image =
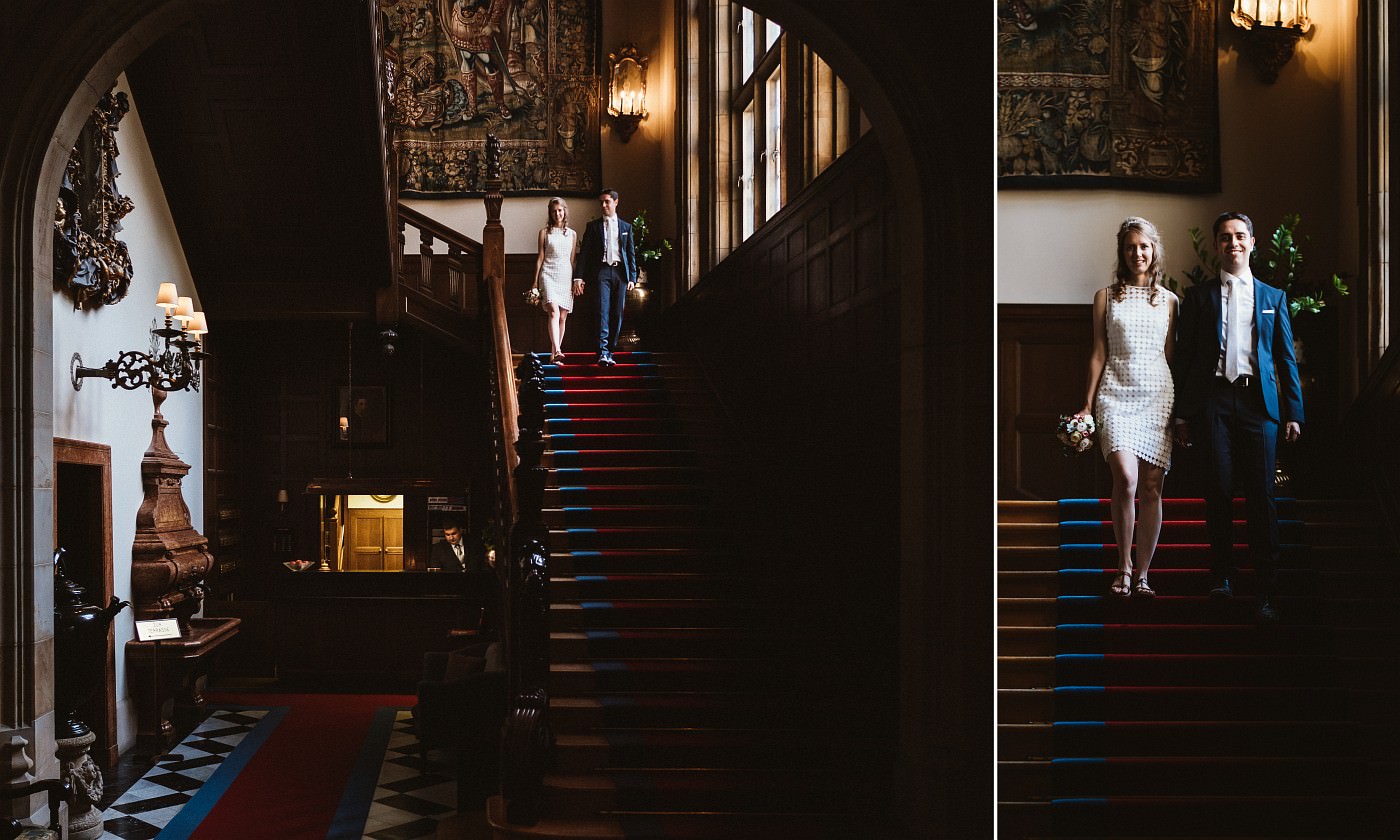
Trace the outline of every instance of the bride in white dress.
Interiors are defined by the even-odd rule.
[[[553,197],[548,202],[548,225],[539,231],[537,261],[534,287],[540,291],[540,304],[547,316],[551,347],[551,362],[561,364],[565,361],[562,346],[567,318],[574,306],[573,266],[578,246],[578,235],[568,224],[568,208],[563,198]]]
[[[1121,224],[1117,237],[1118,253],[1113,285],[1095,293],[1093,306],[1094,338],[1083,414],[1094,410],[1101,447],[1113,477],[1111,510],[1118,555],[1118,573],[1109,589],[1114,596],[1153,597],[1156,593],[1146,579],[1161,530],[1163,481],[1171,465],[1172,436],[1170,426],[1175,391],[1169,365],[1174,347],[1174,327],[1179,299],[1161,284],[1165,257],[1157,227],[1145,219],[1130,217]],[[1134,498],[1139,508],[1135,522]],[[1136,562],[1131,551],[1135,542]]]

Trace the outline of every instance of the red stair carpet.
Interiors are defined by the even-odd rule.
[[[1283,547],[1274,601],[1284,617],[1278,625],[1256,626],[1253,615],[1257,587],[1244,542],[1243,506],[1237,501],[1236,550],[1242,569],[1233,599],[1220,603],[1205,596],[1211,582],[1201,500],[1167,500],[1161,547],[1149,575],[1159,597],[1125,600],[1106,595],[1117,563],[1106,499],[1075,500],[999,503],[998,778],[1000,836],[1007,838],[1158,837],[1376,838],[1397,836],[1395,819],[1384,819],[1384,808],[1395,805],[1397,671],[1394,651],[1397,568],[1393,548],[1364,503],[1279,500]]]
[[[883,831],[852,829],[851,819],[876,775],[832,760],[846,720],[859,716],[835,707],[844,693],[831,687],[844,671],[822,656],[818,636],[796,634],[793,610],[744,536],[744,485],[735,480],[728,442],[698,366],[683,353],[616,353],[617,367],[599,368],[572,353],[565,365],[545,365],[548,482],[543,517],[550,530],[551,722],[557,737],[558,767],[546,777],[544,817],[531,828],[504,827],[499,799],[489,807],[500,837],[724,840],[882,836]]]
[[[190,837],[194,840],[249,840],[253,838],[277,838],[281,840],[326,840],[377,711],[383,707],[413,706],[415,697],[404,695],[294,694],[209,692],[205,698],[210,705],[286,706],[287,714],[253,756]]]

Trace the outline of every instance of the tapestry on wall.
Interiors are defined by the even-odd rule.
[[[380,0],[393,141],[402,194],[441,197],[482,195],[485,172],[485,142],[488,132],[500,138],[503,193],[594,195],[599,187],[601,159],[597,44],[599,0]]]
[[[1216,61],[1215,0],[998,0],[998,171],[1000,187],[1108,187],[1203,192],[1219,190],[1219,135]]]

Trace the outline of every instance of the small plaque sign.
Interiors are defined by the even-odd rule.
[[[138,640],[142,642],[177,639],[181,636],[177,619],[136,620],[135,625]]]

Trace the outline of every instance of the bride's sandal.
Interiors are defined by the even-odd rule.
[[[1132,588],[1132,595],[1136,597],[1150,599],[1155,597],[1157,593],[1150,585],[1147,578],[1144,576],[1134,581]]]
[[[1115,579],[1108,590],[1112,596],[1120,598],[1127,598],[1131,593],[1131,574],[1127,572],[1121,572],[1115,575]]]

